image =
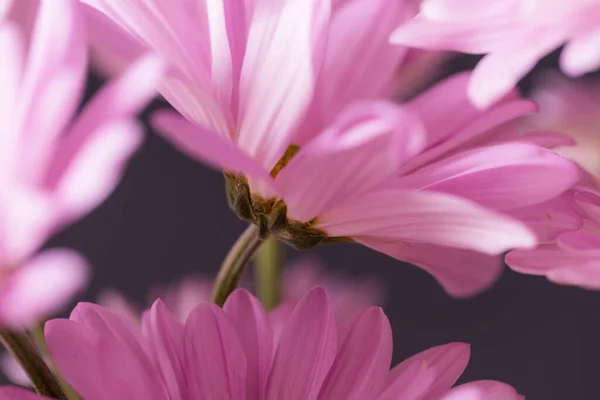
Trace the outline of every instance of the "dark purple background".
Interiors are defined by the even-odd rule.
[[[471,362],[461,381],[495,379],[511,383],[530,400],[600,399],[600,343],[600,293],[551,284],[543,278],[520,275],[507,269],[496,286],[487,292],[469,300],[458,300],[448,297],[431,277],[423,271],[357,245],[336,245],[317,248],[315,252],[324,258],[329,268],[346,270],[353,274],[374,274],[390,285],[386,311],[394,330],[395,354],[394,364],[406,357],[432,346],[453,341],[464,341],[472,344]],[[82,252],[91,262],[95,269],[92,286],[82,299],[93,300],[98,292],[105,287],[114,287],[142,302],[149,287],[161,282],[171,281],[197,271],[214,274],[229,247],[245,226],[228,208],[221,175],[180,154],[148,130],[147,139],[142,149],[134,158],[122,182],[112,197],[91,214],[53,239],[49,244],[70,246]],[[450,69],[457,70],[473,65],[473,58],[465,58],[451,64]],[[90,93],[99,85],[98,79],[90,78]],[[290,259],[298,255],[290,250],[286,253]],[[552,57],[543,63],[549,65],[555,63]],[[159,101],[153,107],[163,106]]]

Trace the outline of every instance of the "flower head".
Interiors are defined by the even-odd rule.
[[[513,248],[534,246],[537,238],[524,224],[507,214],[514,209],[533,206],[558,196],[577,181],[579,173],[574,164],[535,144],[555,137],[519,138],[509,121],[536,110],[534,105],[512,94],[491,109],[481,112],[470,105],[465,96],[468,74],[455,76],[403,106],[376,100],[392,89],[395,70],[405,50],[388,45],[387,37],[396,23],[407,16],[403,1],[346,0],[329,5],[328,0],[300,0],[217,3],[235,8],[221,9],[206,1],[175,1],[167,8],[155,1],[134,2],[87,0],[131,33],[129,37],[90,8],[90,23],[97,25],[98,43],[125,57],[144,45],[160,50],[171,61],[175,71],[161,86],[164,97],[189,120],[167,111],[155,114],[154,122],[184,153],[225,171],[230,204],[240,217],[258,226],[262,236],[272,235],[302,250],[327,242],[356,241],[397,258],[420,265],[434,275],[451,295],[471,295],[494,282],[501,265],[498,255]],[[193,36],[187,35],[187,11],[190,6],[208,22],[209,31]],[[205,66],[205,72],[194,78],[185,66]],[[128,51],[121,46],[129,39]]]
[[[9,4],[0,24],[0,118],[2,129],[0,152],[0,275],[0,324],[22,324],[31,323],[60,306],[87,281],[85,263],[76,253],[62,249],[47,250],[35,256],[35,252],[50,235],[88,212],[106,197],[118,182],[126,161],[141,141],[141,132],[132,117],[152,96],[162,68],[161,63],[156,58],[146,58],[134,66],[120,78],[109,84],[89,102],[78,117],[73,120],[84,87],[87,59],[87,49],[79,4],[74,0],[44,2],[23,0]]]
[[[424,0],[420,6],[420,12],[412,21],[399,27],[390,38],[396,44],[437,50],[442,49],[477,54],[487,54],[477,66],[469,87],[469,98],[480,107],[487,107],[511,90],[517,83],[542,57],[566,43],[560,62],[562,70],[570,76],[579,76],[600,67],[600,51],[597,44],[600,37],[600,3],[596,0],[578,0],[565,2],[560,0],[510,0],[496,1]]]
[[[345,400],[425,400],[485,399],[522,400],[513,388],[500,382],[488,381],[473,382],[451,388],[467,366],[470,346],[460,343],[439,346],[418,354],[389,370],[392,353],[392,332],[388,321],[380,308],[373,307],[360,310],[347,326],[337,326],[327,294],[321,289],[315,289],[302,298],[285,319],[273,321],[254,297],[244,290],[233,292],[223,309],[209,302],[202,303],[194,309],[184,324],[179,323],[160,301],[156,301],[143,320],[141,329],[130,321],[99,306],[82,303],[75,308],[69,320],[58,319],[47,322],[46,337],[51,356],[60,372],[84,399],[203,399],[306,400],[310,399]],[[21,389],[3,387],[0,391],[4,398],[19,400],[40,398]]]

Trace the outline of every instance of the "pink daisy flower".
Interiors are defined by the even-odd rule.
[[[154,94],[154,88],[164,67],[157,59],[148,57],[133,66],[121,77],[110,83],[87,104],[78,117],[74,119],[84,88],[87,62],[87,48],[79,4],[74,0],[34,2],[19,0],[13,4],[4,1],[0,21],[0,118],[2,126],[0,150],[0,222],[0,324],[18,325],[31,323],[55,311],[87,282],[87,265],[80,256],[66,249],[51,249],[35,254],[48,237],[88,212],[109,195],[119,180],[127,160],[140,144],[142,132],[134,120],[134,115]]]
[[[434,275],[451,295],[466,297],[492,284],[501,269],[500,254],[513,248],[535,246],[536,236],[525,224],[507,215],[514,210],[541,204],[561,194],[576,182],[580,173],[573,163],[535,144],[557,139],[548,133],[527,139],[517,138],[513,119],[535,111],[536,106],[511,94],[486,112],[473,108],[465,98],[467,75],[459,75],[440,84],[404,106],[368,100],[386,95],[404,50],[388,45],[388,34],[406,14],[404,2],[381,0],[348,0],[331,5],[325,0],[296,0],[226,3],[233,9],[213,9],[203,1],[174,1],[167,7],[156,1],[125,2],[105,0],[88,0],[125,29],[120,29],[92,8],[88,12],[97,43],[126,58],[150,46],[172,62],[171,76],[162,83],[161,92],[190,122],[172,112],[158,112],[153,119],[175,146],[192,157],[226,171],[229,201],[239,216],[257,225],[262,236],[272,235],[302,250],[326,242],[355,241],[405,261],[419,265]],[[208,26],[187,21],[193,11],[209,21]],[[189,29],[200,29],[197,35],[189,35]]]
[[[524,75],[544,56],[566,43],[560,59],[561,68],[567,75],[575,77],[597,69],[600,64],[600,2],[596,0],[512,0],[490,1],[440,0],[423,0],[420,6],[420,12],[412,21],[399,27],[391,37],[392,42],[403,45],[436,50],[442,49],[477,54],[487,54],[477,66],[469,87],[469,97],[478,107],[487,107],[511,90]]]
[[[58,369],[79,394],[87,400],[106,399],[185,399],[326,400],[467,400],[523,400],[510,385],[493,381],[478,381],[452,387],[467,365],[469,354],[469,345],[456,343],[435,347],[412,357],[390,370],[392,351],[392,333],[388,320],[379,307],[364,308],[345,326],[337,326],[327,293],[321,289],[315,289],[302,298],[276,330],[258,300],[244,290],[238,290],[230,296],[223,309],[208,302],[197,305],[184,324],[177,321],[161,301],[157,301],[145,315],[142,328],[123,317],[96,305],[83,303],[77,306],[68,320],[58,319],[47,322],[46,336],[50,354]],[[42,398],[21,388],[2,387],[0,394],[6,400],[32,400]]]

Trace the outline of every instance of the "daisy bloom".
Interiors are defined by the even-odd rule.
[[[59,371],[80,395],[87,400],[114,399],[142,399],[146,400],[183,399],[328,400],[466,400],[523,400],[510,385],[493,381],[478,381],[452,387],[465,369],[469,356],[469,346],[460,342],[431,348],[410,358],[390,370],[392,351],[392,330],[381,308],[373,307],[362,309],[344,326],[337,325],[329,299],[324,289],[317,288],[306,294],[281,322],[280,329],[274,329],[273,323],[258,301],[246,291],[239,289],[230,296],[223,309],[209,302],[200,303],[183,323],[179,323],[159,299],[145,314],[141,328],[125,318],[97,305],[81,303],[73,310],[70,319],[56,319],[46,323],[46,339],[51,356]],[[32,400],[43,398],[20,388],[2,387],[0,393],[5,400]]]
[[[600,66],[600,0],[512,0],[490,1],[448,0],[423,0],[420,5],[420,12],[414,19],[398,28],[391,37],[392,42],[399,45],[438,50],[442,49],[475,54],[485,54],[484,58],[479,62],[469,86],[469,98],[479,107],[487,107],[511,90],[524,75],[529,72],[542,57],[565,44],[560,60],[560,65],[563,72],[572,77],[579,76],[596,69]]]
[[[230,204],[240,217],[256,225],[260,237],[272,235],[301,250],[327,242],[356,241],[404,261],[416,264],[431,272],[451,295],[468,296],[488,286],[497,278],[501,264],[498,255],[513,248],[535,246],[536,236],[525,224],[507,215],[511,210],[543,203],[561,194],[576,182],[580,173],[574,164],[535,143],[550,140],[546,134],[530,141],[514,140],[511,119],[536,111],[535,105],[512,94],[485,112],[473,108],[465,98],[467,74],[457,75],[403,106],[376,100],[393,87],[395,69],[405,50],[388,45],[388,34],[405,16],[406,4],[400,1],[347,0],[331,4],[325,0],[302,0],[238,2],[173,1],[168,7],[160,1],[132,1],[88,0],[96,9],[88,8],[89,23],[97,44],[126,59],[151,46],[171,62],[171,75],[162,82],[160,92],[186,119],[170,111],[157,112],[153,120],[171,142],[188,155],[225,171]],[[107,21],[107,15],[119,25]]]
[[[0,18],[0,120],[2,124],[2,143],[0,147],[0,181],[3,189],[0,195],[0,324],[18,325],[29,324],[59,308],[86,283],[87,270],[85,261],[74,252],[64,249],[53,249],[34,254],[52,234],[88,212],[109,195],[119,180],[127,160],[140,144],[142,132],[134,120],[134,115],[152,97],[162,69],[162,63],[154,57],[146,57],[108,85],[87,104],[78,117],[74,119],[85,85],[87,58],[87,46],[78,2],[73,0],[39,1],[19,0],[13,3],[1,2],[4,8]]]

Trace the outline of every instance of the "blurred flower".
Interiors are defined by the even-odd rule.
[[[208,302],[198,304],[184,324],[178,322],[159,299],[145,315],[141,328],[122,317],[96,305],[81,303],[73,311],[70,319],[55,319],[46,324],[46,336],[50,354],[60,372],[85,400],[107,399],[204,399],[223,398],[239,400],[248,399],[275,399],[298,400],[314,399],[341,400],[416,400],[420,399],[443,400],[522,400],[512,387],[496,381],[477,381],[451,388],[466,367],[469,356],[469,345],[454,343],[429,349],[410,358],[389,371],[392,354],[392,332],[388,321],[380,308],[372,307],[360,310],[348,325],[342,327],[336,324],[328,296],[323,289],[314,289],[300,300],[277,332],[259,302],[245,290],[238,290],[229,297],[223,309]],[[0,393],[6,399],[25,400],[42,398],[23,389],[2,387]]]
[[[469,87],[469,96],[476,105],[485,108],[510,91],[525,74],[544,56],[566,43],[560,59],[561,68],[569,76],[579,76],[596,69],[600,66],[600,2],[596,0],[512,0],[490,1],[440,0],[423,0],[420,6],[420,13],[410,22],[399,27],[392,35],[392,41],[398,44],[436,50],[440,49],[486,55],[477,66]]]
[[[504,123],[536,110],[533,104],[510,95],[488,111],[477,111],[465,98],[467,74],[455,76],[401,107],[390,103],[368,100],[389,95],[393,90],[394,74],[406,50],[388,44],[390,30],[413,11],[409,3],[393,0],[337,0],[330,15],[327,0],[233,3],[226,10],[208,7],[214,3],[175,1],[168,6],[156,1],[132,2],[88,0],[133,34],[130,38],[93,9],[87,11],[97,43],[126,58],[138,53],[142,43],[159,51],[173,63],[173,72],[160,89],[165,98],[192,123],[171,112],[158,112],[153,120],[182,152],[225,171],[228,185],[228,199],[240,218],[256,223],[262,235],[273,235],[301,250],[326,242],[356,241],[404,261],[415,263],[432,273],[453,296],[467,296],[491,285],[502,267],[498,255],[513,248],[535,246],[536,238],[524,224],[507,215],[508,211],[549,201],[577,182],[579,172],[573,164],[549,151],[528,143],[505,143],[489,146],[494,142],[514,140],[515,128]],[[195,11],[209,21],[208,27],[189,20]],[[549,140],[547,134],[535,140]]]
[[[305,257],[286,266],[283,271],[281,294],[282,308],[294,307],[297,302],[309,291],[317,285],[324,285],[331,297],[333,310],[338,319],[343,320],[352,315],[360,308],[375,305],[384,305],[385,290],[380,282],[374,278],[364,277],[353,279],[341,274],[328,274],[324,267],[317,259]],[[151,291],[149,298],[151,304],[159,297],[177,320],[183,323],[194,308],[202,302],[210,300],[212,292],[213,279],[205,276],[195,276],[185,278],[173,284],[157,288]],[[108,290],[100,294],[98,303],[108,309],[125,316],[132,321],[140,321],[143,308],[116,291]]]
[[[68,0],[33,2],[20,0],[14,3],[15,9],[11,9],[9,4],[0,23],[0,115],[3,131],[0,148],[0,274],[0,324],[20,325],[32,323],[62,306],[87,280],[86,262],[74,252],[63,249],[46,250],[37,255],[33,255],[49,236],[88,212],[110,193],[118,181],[128,158],[141,142],[141,131],[132,117],[152,96],[162,67],[156,58],[146,58],[135,65],[120,78],[108,85],[89,102],[76,120],[72,121],[85,86],[87,49],[77,2]]]
[[[540,75],[533,90],[532,97],[540,106],[540,113],[530,117],[525,121],[527,130],[531,128],[553,130],[566,134],[574,139],[575,144],[555,149],[561,154],[574,160],[589,172],[600,178],[600,82],[590,79],[570,80],[555,72],[547,72]]]

